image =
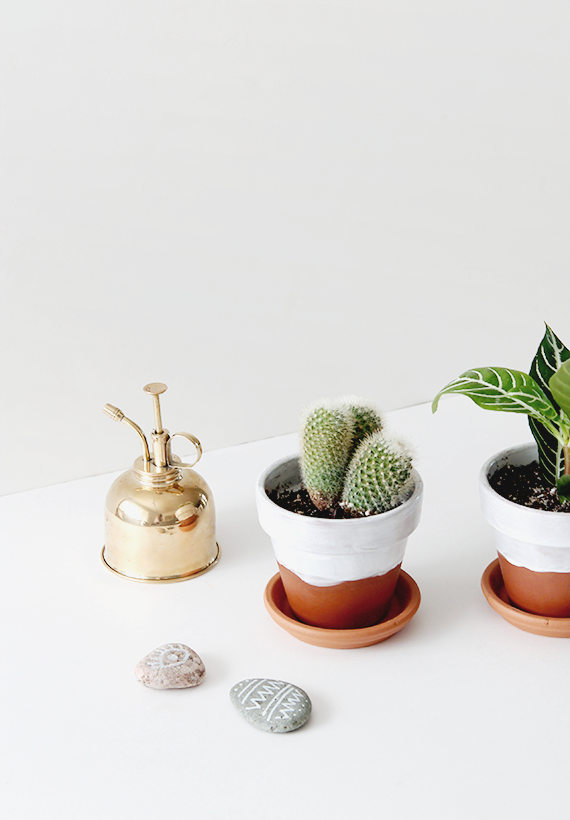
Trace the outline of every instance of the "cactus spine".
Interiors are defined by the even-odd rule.
[[[328,509],[338,504],[342,493],[346,472],[349,462],[358,446],[365,437],[382,428],[382,420],[374,405],[352,396],[348,396],[333,401],[327,400],[313,404],[303,415],[301,426],[301,466],[303,483],[309,494],[314,505],[321,510]]]
[[[360,444],[368,435],[382,430],[383,426],[383,421],[377,410],[373,404],[354,397],[346,397],[340,400],[346,407],[346,412],[352,416],[354,425],[353,430],[353,441],[350,450],[350,457],[352,457]]]
[[[383,432],[376,432],[364,439],[353,456],[347,471],[342,498],[342,506],[352,514],[360,516],[377,514],[394,508],[406,500],[413,491],[412,464],[411,454],[402,443],[389,439]]]
[[[301,429],[301,470],[304,485],[308,492],[314,505],[320,510],[328,509],[338,503],[342,490],[352,442],[354,424],[350,416],[335,402],[322,402],[308,408],[302,420]]]

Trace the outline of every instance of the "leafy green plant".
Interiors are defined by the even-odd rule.
[[[353,516],[377,514],[399,505],[413,490],[411,457],[403,445],[390,439],[384,434],[382,417],[371,403],[352,397],[322,401],[309,407],[302,416],[300,439],[300,458],[302,481],[314,505],[320,510],[332,509],[339,505]]]
[[[564,408],[554,396],[549,384],[565,362],[570,358],[570,352],[547,324],[545,333],[534,358],[529,372],[556,408],[561,410],[567,422],[570,418],[570,408]],[[563,443],[534,418],[529,417],[529,423],[531,431],[537,443],[541,468],[544,477],[550,485],[555,485],[568,470],[568,448],[565,456]]]
[[[439,391],[432,403],[433,413],[437,410],[440,398],[444,394],[460,393],[467,396],[484,409],[528,414],[532,433],[537,443],[541,471],[546,481],[556,487],[561,497],[570,497],[570,352],[546,324],[546,331],[531,365],[529,374],[508,368],[486,367],[467,370]]]

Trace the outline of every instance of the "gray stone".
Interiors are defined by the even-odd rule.
[[[268,732],[279,733],[289,732],[297,729],[304,725],[310,717],[312,705],[308,695],[301,689],[289,683],[278,680],[256,678],[243,680],[236,684],[230,691],[230,697],[231,701],[240,714],[249,722],[258,728]]]
[[[186,645],[179,643],[169,643],[154,650],[142,659],[135,667],[135,675],[138,681],[149,687],[157,689],[173,689],[193,687],[201,683],[205,673],[205,667],[200,657]]]

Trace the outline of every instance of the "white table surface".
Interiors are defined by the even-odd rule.
[[[197,468],[212,487],[217,507],[217,531],[222,554],[219,565],[201,577],[178,584],[148,585],[124,580],[109,572],[101,562],[104,496],[117,473],[95,477],[1,498],[2,589],[1,759],[1,811],[5,818],[293,818],[395,817],[399,819],[544,818],[567,817],[570,720],[570,641],[529,635],[507,623],[487,605],[479,586],[482,573],[495,556],[492,534],[479,512],[477,476],[484,459],[500,449],[530,439],[525,418],[482,411],[463,398],[445,399],[434,417],[426,404],[387,414],[391,425],[414,442],[425,489],[422,522],[409,541],[403,567],[419,584],[423,603],[405,630],[380,645],[354,650],[331,650],[302,643],[275,625],[263,606],[263,590],[276,568],[269,540],[257,523],[254,492],[255,478],[267,463],[296,450],[296,435],[286,436],[207,453]],[[230,687],[241,679],[258,676],[284,679],[305,689],[313,701],[313,714],[304,729],[285,735],[265,734],[243,721],[229,701]],[[136,682],[135,663],[157,645],[183,641],[199,653],[207,667],[204,682],[194,690],[154,691]],[[133,435],[133,461],[139,445]]]

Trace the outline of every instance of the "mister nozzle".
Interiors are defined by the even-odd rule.
[[[118,408],[110,404],[106,404],[103,408],[103,412],[107,415],[113,420],[119,422],[123,420],[124,416],[123,412]]]
[[[143,458],[146,471],[150,466],[150,455],[147,440],[141,428],[134,422],[126,417],[120,409],[110,404],[106,404],[103,408],[103,412],[113,420],[125,423],[135,430],[140,437],[143,450]]]

